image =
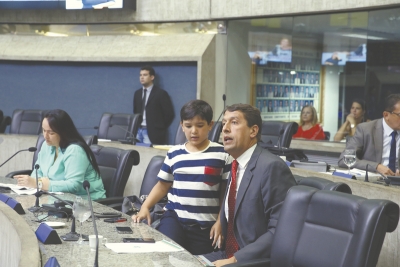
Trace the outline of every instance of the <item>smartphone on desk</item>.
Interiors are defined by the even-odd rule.
[[[132,234],[133,232],[131,228],[129,227],[116,227],[117,232],[120,234]]]
[[[126,243],[155,243],[155,240],[152,238],[123,238],[123,242]]]

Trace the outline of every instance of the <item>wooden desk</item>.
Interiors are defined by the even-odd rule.
[[[195,257],[185,250],[177,252],[149,253],[117,254],[103,246],[100,246],[99,253],[99,266],[114,266],[118,267],[125,266],[203,266]],[[42,260],[41,267],[45,264],[50,257],[56,257],[61,266],[93,266],[94,260],[95,252],[91,250],[87,241],[80,245],[75,242],[77,241],[63,242],[58,245],[45,245],[36,240],[36,252],[34,246],[29,247],[21,246],[22,257],[34,256],[37,255],[37,245],[38,243]],[[147,225],[142,223],[132,223],[130,216],[121,215],[129,220],[127,222],[115,223],[106,223],[103,218],[96,220],[99,235],[102,235],[107,238],[109,243],[121,243],[123,237],[142,237],[153,238],[157,241],[165,239],[173,243],[173,241]],[[31,229],[33,235],[40,223],[36,222],[37,218],[30,212],[27,209],[35,204],[35,196],[22,196],[7,194],[21,203],[26,213],[25,215],[19,215],[6,205],[0,205],[0,220],[6,212],[11,212],[23,219],[18,221],[11,227],[2,224],[0,233],[7,231],[6,227],[11,230],[23,226]],[[47,221],[55,221],[67,223],[64,228],[55,229],[60,236],[70,232],[71,222],[64,218],[52,218]],[[90,235],[94,234],[92,221],[83,223],[83,227],[77,226],[76,230],[82,233]],[[115,210],[97,203],[93,201],[93,207],[95,212],[115,212]],[[118,234],[114,226],[130,226],[133,230],[133,234]],[[52,196],[44,195],[40,199],[40,204],[51,204],[56,200]],[[75,195],[68,194],[58,196],[67,200],[74,200]],[[7,183],[11,179],[0,178],[0,183]],[[30,264],[24,266],[39,266],[31,261]]]

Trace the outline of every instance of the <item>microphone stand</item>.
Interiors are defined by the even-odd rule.
[[[123,144],[130,144],[135,145],[137,141],[138,142],[140,141],[138,140],[137,140],[133,133],[127,130],[120,126],[115,124],[112,124],[108,127],[112,127],[115,126],[130,134],[130,136],[126,137],[126,140],[121,139],[117,140]]]
[[[71,228],[70,232],[62,236],[59,236],[65,241],[76,241],[78,240],[80,235],[76,232],[76,227],[75,218],[72,214],[72,221]],[[72,207],[72,204],[60,198],[54,194],[49,192],[43,191],[42,190],[42,194],[47,194],[63,202],[63,203]]]
[[[95,256],[94,267],[99,267],[98,260],[99,244],[98,233],[93,209],[92,202],[89,190],[90,186],[90,184],[86,179],[83,183],[83,187],[86,191],[88,196],[88,201],[91,213],[93,225],[94,230],[96,238],[96,252]]]
[[[15,156],[19,153],[25,151],[33,152],[37,150],[37,148],[35,147],[29,147],[31,148],[20,150],[18,151],[9,158],[4,162],[0,165],[0,167],[1,167]]]
[[[39,199],[42,194],[41,188],[42,186],[42,181],[40,184],[40,188],[39,190],[38,173],[39,166],[37,163],[35,166],[36,180],[36,182],[37,190],[35,194],[34,194],[36,197],[35,205],[32,207],[28,209],[30,211],[34,213],[34,212],[38,212],[41,208],[39,204]]]

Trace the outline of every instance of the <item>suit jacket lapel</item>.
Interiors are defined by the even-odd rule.
[[[382,163],[383,143],[383,129],[382,120],[384,119],[379,119],[381,120],[377,120],[374,126],[373,132],[375,132],[374,138],[375,150],[377,152],[376,155],[376,162]]]
[[[256,166],[257,160],[263,148],[257,145],[248,163],[248,165],[242,178],[237,195],[236,201],[235,204],[235,218],[238,209],[241,203],[248,188],[253,177],[253,171]]]
[[[151,91],[147,101],[146,103],[146,107],[148,105],[150,101],[154,98],[155,94],[155,90],[157,90],[156,86],[154,85]]]

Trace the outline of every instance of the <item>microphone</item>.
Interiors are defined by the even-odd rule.
[[[76,231],[75,222],[75,218],[76,217],[72,216],[72,221],[71,228],[70,232],[62,236],[59,236],[65,241],[76,241],[79,239],[79,235]],[[73,207],[73,203],[71,203],[62,199],[54,194],[50,192],[46,191],[42,191],[43,194],[46,194],[51,196],[55,198],[64,204],[64,206],[71,206],[71,208]],[[58,212],[65,212],[68,214],[70,212],[66,212],[67,211],[65,210],[70,208],[66,208],[62,209],[62,205],[54,203],[54,207],[61,210]],[[45,205],[44,203],[43,206]]]
[[[366,169],[365,180],[363,181],[368,182],[369,182],[368,174],[368,170],[369,164],[366,165]]]
[[[117,140],[119,141],[123,144],[130,144],[135,145],[137,141],[138,142],[141,142],[137,139],[136,138],[133,133],[116,124],[110,124],[109,128],[110,127],[111,127],[115,126],[123,130],[124,131],[126,132],[124,133],[128,133],[131,135],[127,137],[126,136],[126,140],[120,139]]]
[[[39,186],[39,181],[38,174],[39,164],[37,164],[33,167],[35,168],[36,178],[36,182],[37,190],[35,194],[36,198],[35,205],[27,210],[33,212],[37,212],[41,208],[39,204],[39,199],[42,194],[41,187],[42,189],[42,183],[41,181]]]
[[[93,226],[96,238],[96,251],[95,258],[94,267],[98,267],[98,256],[99,246],[98,233],[97,229],[96,222],[93,209],[91,198],[89,190],[90,186],[90,184],[86,179],[83,183],[83,187],[86,191],[88,196],[88,200],[92,218]]]
[[[225,111],[225,106],[226,96],[227,95],[223,94],[223,98],[224,106],[223,110],[220,115],[216,121],[216,124],[218,122]]]
[[[383,178],[386,185],[390,185],[391,184],[391,180],[387,178],[388,177],[377,170],[376,171],[377,173],[381,175],[382,179]]]
[[[284,153],[281,146],[280,142],[281,138],[284,133],[284,129],[281,129],[279,132],[279,136],[277,141],[277,145],[280,152],[281,151],[283,155]]]
[[[35,147],[29,147],[31,148],[20,150],[18,151],[9,158],[4,162],[0,165],[0,167],[1,167],[15,156],[19,153],[25,151],[34,152],[38,149]]]

